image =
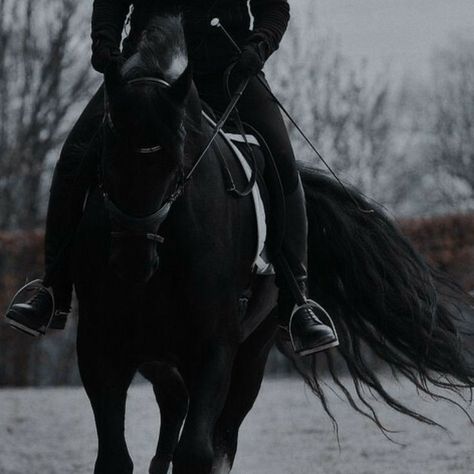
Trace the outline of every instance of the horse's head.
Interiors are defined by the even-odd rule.
[[[136,54],[123,64],[115,63],[110,65],[105,74],[107,105],[102,158],[102,178],[106,208],[109,214],[112,228],[111,237],[110,264],[121,278],[133,283],[147,283],[158,267],[157,243],[161,241],[158,231],[180,189],[183,177],[184,145],[186,133],[186,102],[192,84],[180,18],[171,16],[154,19],[143,35]]]

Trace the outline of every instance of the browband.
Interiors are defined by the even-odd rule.
[[[138,78],[127,81],[127,85],[131,85],[139,83],[148,83],[146,82],[158,84],[162,86],[169,87],[167,88],[171,87],[171,84],[163,79],[152,77],[144,77],[142,78]]]

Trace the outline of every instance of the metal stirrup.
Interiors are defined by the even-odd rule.
[[[12,307],[16,303],[15,301],[20,294],[25,291],[31,290],[35,288],[43,289],[47,291],[51,298],[52,304],[52,309],[46,325],[46,329],[49,327],[56,313],[56,307],[54,294],[52,288],[43,285],[43,280],[37,279],[27,283],[22,287],[18,290],[12,299],[7,309],[7,314],[9,313]]]

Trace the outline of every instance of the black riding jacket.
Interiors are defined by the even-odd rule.
[[[141,34],[153,16],[172,11],[181,11],[184,19],[184,27],[189,55],[196,73],[213,72],[226,67],[235,57],[235,51],[219,29],[210,26],[210,19],[217,17],[238,43],[242,45],[249,41],[259,42],[266,60],[277,48],[289,22],[289,6],[287,0],[249,0],[250,10],[254,19],[253,30],[251,31],[251,19],[246,0],[94,0],[92,27],[93,52],[102,47],[119,48],[124,24],[131,5],[133,5],[130,23],[130,30],[123,46],[125,56],[129,56],[135,49]]]

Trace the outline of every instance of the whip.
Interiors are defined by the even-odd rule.
[[[188,173],[184,179],[184,183],[189,181],[202,160],[214,141],[215,139],[222,129],[230,115],[235,108],[237,104],[248,84],[250,78],[245,78],[239,85],[237,89],[233,95],[231,100],[224,112],[215,126],[213,132],[211,136],[208,140],[206,145],[191,169]]]

